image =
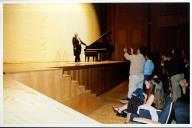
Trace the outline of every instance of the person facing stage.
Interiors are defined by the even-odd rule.
[[[78,33],[74,33],[74,36],[72,40],[74,54],[75,58],[75,62],[80,62],[81,60],[80,61],[81,48],[81,44],[85,45],[85,46],[87,45],[83,42],[81,40],[78,36]]]

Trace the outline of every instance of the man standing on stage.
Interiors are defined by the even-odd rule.
[[[81,46],[81,44],[82,44],[86,46],[87,45],[83,42],[81,40],[78,36],[78,33],[74,33],[74,36],[72,40],[73,45],[73,49],[75,58],[75,62],[80,62]]]

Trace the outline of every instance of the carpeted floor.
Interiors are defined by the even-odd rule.
[[[123,82],[119,84],[119,85],[105,93],[99,96],[100,100],[104,101],[103,102],[103,105],[98,109],[88,116],[102,123],[107,124],[124,124],[125,118],[117,116],[116,115],[116,114],[112,108],[113,105],[117,106],[121,106],[124,105],[120,103],[119,100],[123,98],[127,97],[128,85],[128,80],[127,80]]]

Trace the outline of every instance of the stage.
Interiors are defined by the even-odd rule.
[[[26,86],[26,87],[34,90],[60,103],[69,107],[86,115],[94,111],[100,107],[100,103],[96,97],[100,95],[109,90],[128,78],[129,63],[126,61],[106,61],[102,62],[82,62],[78,63],[70,62],[63,62],[31,63],[4,64],[3,70],[4,84],[4,91],[6,90],[8,85],[10,89],[15,87],[19,84],[24,84],[21,86]],[[22,116],[22,113],[19,113],[19,111],[14,111],[19,115],[12,115],[11,110],[12,112],[11,104],[7,103],[7,99],[3,99],[7,106],[10,106],[10,109],[6,109],[7,112],[3,115],[7,116],[7,113],[11,117],[13,117],[13,120],[6,118],[6,122],[13,121],[9,124],[15,123],[19,123],[14,121],[18,116]],[[19,93],[20,91],[18,90],[18,93],[22,97],[18,97],[19,102],[24,97],[28,97],[24,95],[29,95],[31,94],[27,92],[23,95]],[[16,98],[11,91],[8,91],[10,95]],[[30,113],[34,113],[34,110],[26,110]],[[22,102],[24,106],[27,106],[27,101],[26,103]],[[41,106],[39,101],[37,104]],[[30,117],[25,117],[30,120]],[[17,103],[18,105],[22,105]],[[44,118],[48,120],[50,119]]]
[[[126,63],[128,62],[124,61],[107,61],[91,62],[71,62],[73,61],[68,62],[62,61],[63,62],[57,61],[59,62],[29,62],[13,63],[4,63],[3,66],[3,72],[4,74],[11,73],[25,72],[30,71],[35,71],[48,70],[60,68],[69,69],[73,69],[84,68],[92,66],[99,66],[111,64]]]

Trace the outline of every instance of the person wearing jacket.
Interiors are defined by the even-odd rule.
[[[78,33],[74,33],[74,36],[72,40],[74,54],[75,58],[75,62],[80,62],[81,60],[80,61],[81,48],[82,50],[81,44],[85,45],[85,46],[87,45],[83,42],[81,40],[78,36]]]

